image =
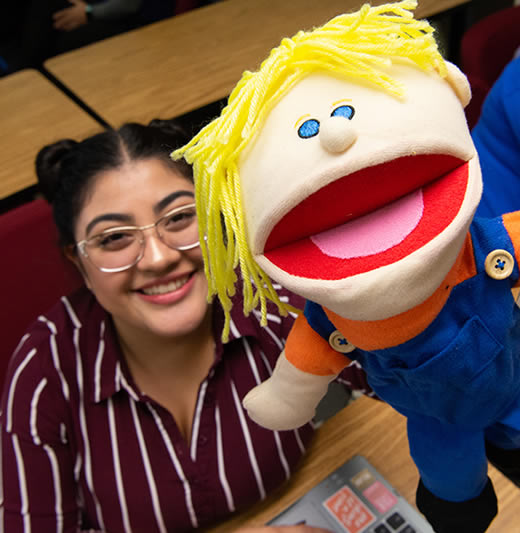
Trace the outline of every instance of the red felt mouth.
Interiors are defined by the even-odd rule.
[[[371,270],[397,261],[423,246],[446,228],[460,210],[466,191],[468,179],[468,164],[453,156],[441,155],[420,155],[399,158],[377,166],[369,167],[335,181],[310,196],[288,213],[275,225],[265,245],[265,257],[282,270],[292,275],[314,279],[340,279]],[[343,259],[326,255],[312,242],[310,237],[368,214],[390,204],[416,190],[422,190],[424,207],[421,219],[411,233],[401,242],[380,253],[347,259]]]

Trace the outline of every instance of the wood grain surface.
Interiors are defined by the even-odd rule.
[[[37,71],[28,69],[0,78],[0,113],[1,129],[0,158],[2,162],[0,166],[0,200],[20,191],[36,183],[35,158],[38,152],[43,146],[64,138],[80,139],[101,130],[101,126],[62,92]]]
[[[273,47],[277,46],[282,38],[320,25],[336,15],[356,10],[364,3],[359,0],[224,0],[214,4],[179,15],[53,58],[45,62],[45,67],[51,72],[110,124],[116,127],[127,120],[148,121],[153,118],[171,118],[227,97],[245,70],[255,70]],[[416,17],[427,17],[464,3],[469,0],[419,0]],[[373,0],[372,5],[384,3],[384,0]]]

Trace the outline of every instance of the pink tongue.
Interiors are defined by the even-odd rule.
[[[422,216],[424,207],[422,190],[417,190],[398,200],[374,212],[363,216],[355,220],[323,232],[311,237],[312,242],[326,255],[342,259],[348,259],[376,254],[385,251],[403,241],[417,226]]]

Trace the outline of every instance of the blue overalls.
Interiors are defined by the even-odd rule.
[[[454,287],[446,304],[432,323],[416,337],[395,347],[372,351],[355,350],[347,355],[358,361],[366,372],[369,383],[378,396],[407,417],[410,450],[425,486],[439,498],[456,502],[471,499],[479,495],[487,483],[487,461],[485,453],[485,438],[502,449],[520,448],[520,310],[514,301],[511,290],[520,276],[516,261],[511,276],[501,280],[491,279],[484,267],[485,259],[492,250],[503,249],[515,256],[513,244],[501,218],[491,219],[475,219],[470,229],[474,251],[477,274]],[[311,327],[326,340],[335,328],[318,304],[307,302],[304,314]]]

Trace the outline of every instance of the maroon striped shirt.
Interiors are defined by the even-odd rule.
[[[220,307],[215,304],[214,329],[217,343],[215,363],[200,387],[194,417],[191,444],[183,439],[170,412],[137,390],[117,342],[111,319],[86,289],[82,289],[70,297],[65,298],[31,327],[21,341],[11,362],[1,404],[3,493],[0,497],[0,523],[8,533],[72,532],[91,529],[109,532],[158,532],[185,531],[212,523],[259,500],[289,477],[308,445],[314,429],[309,424],[293,431],[271,432],[250,421],[241,405],[241,400],[251,388],[268,377],[282,348],[294,318],[268,314],[268,327],[261,327],[256,312],[244,318],[240,301],[233,306],[230,341],[224,345],[219,341],[224,318]],[[342,377],[356,381],[361,371],[352,365]],[[292,303],[301,308],[302,301],[291,296]]]

